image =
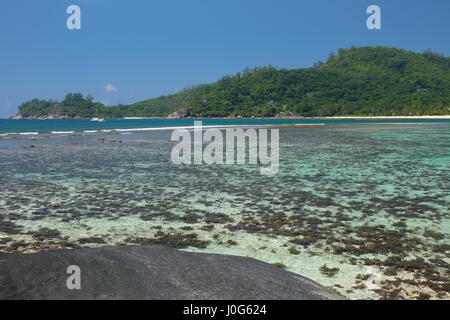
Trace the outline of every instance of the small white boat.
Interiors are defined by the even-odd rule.
[[[105,119],[103,118],[99,118],[99,113],[98,106],[96,109],[97,117],[95,117],[91,118],[91,121],[94,122],[105,122]]]
[[[105,120],[106,119],[95,117],[90,119],[92,120],[90,121],[97,122],[104,122]]]

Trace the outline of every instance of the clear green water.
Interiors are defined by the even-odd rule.
[[[169,143],[171,131],[108,133],[41,134],[34,136],[0,136],[0,250],[7,252],[32,252],[43,249],[88,246],[148,244],[161,243],[185,250],[246,256],[277,264],[335,289],[348,298],[449,298],[450,223],[450,123],[331,124],[318,128],[280,129],[280,170],[276,176],[262,176],[257,166],[233,166],[207,165],[176,166],[169,161],[173,144]]]

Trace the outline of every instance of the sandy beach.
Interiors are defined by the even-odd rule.
[[[316,119],[450,119],[450,115],[442,115],[440,116],[345,116],[325,117],[313,117]]]

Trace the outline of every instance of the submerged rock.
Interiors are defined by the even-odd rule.
[[[124,247],[87,248],[76,250],[45,251],[34,254],[0,254],[0,299],[240,299],[268,299],[321,300],[342,298],[324,287],[302,276],[283,270],[279,267],[249,258],[214,254],[189,253],[158,246],[128,246]],[[66,285],[68,277],[67,268],[73,265],[79,266],[81,273],[81,290],[69,290]]]

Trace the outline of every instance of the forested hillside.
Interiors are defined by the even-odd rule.
[[[388,47],[353,47],[330,54],[326,62],[318,62],[312,68],[294,69],[280,69],[270,66],[245,70],[232,76],[225,76],[215,83],[195,86],[179,93],[143,101],[130,105],[107,107],[93,102],[91,97],[85,98],[79,94],[69,94],[64,101],[60,102],[62,114],[72,117],[88,117],[95,116],[98,109],[101,117],[162,117],[180,109],[189,110],[190,116],[196,117],[259,116],[264,117],[294,114],[302,116],[380,115],[437,115],[450,114],[450,58],[430,52],[420,54],[400,49]],[[24,116],[37,116],[45,114],[58,102],[52,101],[33,100],[20,105],[19,112]]]

